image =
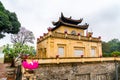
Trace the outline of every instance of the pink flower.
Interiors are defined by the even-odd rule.
[[[23,60],[22,65],[24,68],[32,70],[38,68],[38,61],[33,60],[33,62],[32,60],[29,64],[27,61],[24,61]]]

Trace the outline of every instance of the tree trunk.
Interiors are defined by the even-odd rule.
[[[13,57],[12,59],[10,68],[11,67],[15,67],[15,62]]]

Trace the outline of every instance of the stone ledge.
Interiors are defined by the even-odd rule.
[[[70,57],[72,58],[49,58],[41,59],[37,59],[34,58],[35,61],[36,60],[40,63],[38,64],[54,64],[67,63],[77,63],[75,62],[79,63],[78,62],[82,63],[95,62],[103,62],[116,61],[120,61],[120,57],[105,57],[99,58],[101,57],[97,58],[99,57],[91,57],[93,58],[87,57],[89,58],[85,57],[86,58],[82,57],[84,58],[78,57],[74,58]],[[32,60],[34,60],[32,59],[27,59],[28,63],[29,62]]]

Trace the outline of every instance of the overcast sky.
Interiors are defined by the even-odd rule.
[[[73,19],[78,19],[83,18],[83,22],[81,23],[88,23],[89,25],[89,31],[92,31],[95,37],[101,36],[103,41],[108,41],[114,38],[116,38],[120,39],[120,0],[0,0],[3,4],[5,8],[12,12],[15,12],[22,26],[30,30],[34,33],[35,37],[36,38],[42,35],[43,35],[43,33],[47,32],[47,28],[49,27],[53,27],[52,23],[50,22],[55,21],[57,21],[61,14],[62,11],[64,15],[65,16],[67,17],[72,16]],[[10,42],[10,39],[7,35],[4,39],[0,40],[0,45],[5,44]]]

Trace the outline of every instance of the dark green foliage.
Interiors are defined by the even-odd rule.
[[[103,53],[103,57],[110,57],[113,56],[109,53]]]
[[[120,42],[118,39],[112,39],[112,40],[108,42],[108,43],[110,47],[110,52],[112,53],[114,51],[120,51],[119,47],[120,45],[119,46]]]
[[[12,60],[12,58],[11,58],[6,55],[4,57],[4,63],[10,63]]]
[[[109,57],[117,55],[115,56],[119,56],[120,48],[120,41],[117,39],[113,39],[107,42],[102,42],[102,48],[103,56],[106,57],[108,56]],[[114,55],[114,54],[115,54],[115,55]]]
[[[108,43],[106,42],[102,42],[102,53],[110,53],[110,47]]]
[[[10,12],[4,8],[3,4],[0,2],[0,38],[3,38],[5,36],[4,33],[9,33],[14,34],[18,33],[20,26],[21,26],[20,23],[17,18],[16,14],[12,12]]]

